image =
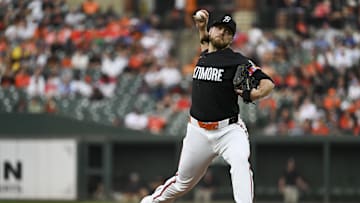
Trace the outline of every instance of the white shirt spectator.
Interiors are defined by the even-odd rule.
[[[44,52],[41,52],[37,57],[36,61],[36,65],[38,65],[40,67],[44,67],[46,65],[48,58],[48,54]]]
[[[144,80],[149,87],[155,87],[159,85],[161,80],[161,76],[157,66],[156,65],[152,65],[149,70],[145,73],[144,78]]]
[[[48,97],[58,96],[59,94],[59,87],[61,82],[59,77],[55,75],[51,76],[47,79],[45,87],[45,95]]]
[[[163,35],[160,35],[161,38],[153,49],[152,52],[153,55],[160,61],[164,60],[168,55],[173,44],[173,36],[170,35],[172,34],[168,32],[164,32]]]
[[[341,35],[341,32],[333,28],[332,29],[328,23],[324,23],[322,27],[318,30],[316,31],[315,36],[318,38],[325,39],[330,46],[333,47],[335,42],[334,41],[334,40],[336,37]]]
[[[45,92],[45,80],[43,76],[42,75],[38,75],[34,74],[30,79],[29,86],[27,87],[27,91],[28,95],[32,97],[39,96],[43,96]]]
[[[101,69],[102,72],[110,77],[116,78],[118,76],[122,73],[128,64],[128,59],[125,53],[120,53],[113,59],[106,55],[102,58]]]
[[[33,23],[28,23],[24,20],[21,20],[14,25],[9,25],[5,31],[5,35],[7,38],[7,39],[11,41],[16,40],[23,40],[28,39],[32,37],[36,28],[36,25]]]
[[[106,97],[113,97],[115,92],[116,86],[116,79],[109,77],[105,75],[103,75],[96,84],[101,93]]]
[[[80,25],[85,18],[86,17],[83,13],[76,11],[76,8],[72,8],[69,13],[65,16],[65,23],[72,26],[76,27]]]
[[[360,49],[359,51],[358,47],[354,47],[350,49],[349,50],[351,57],[352,65],[357,65],[360,60]]]
[[[356,101],[360,99],[360,83],[357,79],[353,79],[353,81],[352,79],[348,88],[348,96],[352,101]]]
[[[263,33],[262,30],[256,27],[252,27],[254,28],[251,28],[248,32],[249,43],[254,46],[255,46],[260,42],[263,37]]]
[[[40,0],[34,0],[29,3],[28,7],[31,11],[31,15],[30,13],[29,18],[32,20],[40,21],[43,18],[44,14],[42,8],[42,1]]]
[[[326,50],[325,52],[318,55],[317,58],[317,62],[321,64],[323,66],[328,65],[332,65],[336,62],[334,60],[335,56],[334,58],[334,53],[330,50]]]
[[[177,68],[173,66],[168,66],[170,67],[163,67],[160,71],[159,76],[160,74],[160,79],[162,84],[165,88],[180,84],[182,77],[181,73]]]
[[[93,90],[92,86],[84,81],[80,80],[75,80],[71,82],[71,89],[73,89],[73,92],[81,95],[86,97],[90,97],[92,94]]]
[[[75,70],[76,69],[83,70],[87,69],[89,62],[89,57],[88,55],[83,53],[83,52],[79,50],[78,49],[72,57],[71,62],[71,63]]]
[[[299,112],[299,120],[301,121],[305,121],[307,119],[314,120],[318,117],[317,112],[317,108],[315,104],[311,102],[309,98],[306,98],[301,106],[300,105]]]
[[[150,49],[156,46],[157,42],[158,43],[161,38],[161,37],[158,31],[152,29],[148,31],[147,31],[143,37],[141,38],[140,42],[142,46],[146,49]]]
[[[139,112],[134,111],[127,114],[124,119],[124,123],[126,127],[135,130],[142,130],[146,128],[148,124],[148,118],[146,115],[138,113]]]
[[[275,49],[276,48],[275,44],[265,38],[261,38],[260,41],[260,45],[259,43],[256,47],[256,52],[258,56],[262,56],[267,52],[268,52],[272,53]]]
[[[335,48],[334,57],[335,55],[334,62],[334,66],[339,70],[348,68],[352,66],[352,57],[351,53],[347,48],[342,46],[343,47],[339,47]]]

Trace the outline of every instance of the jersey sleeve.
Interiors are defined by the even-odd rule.
[[[263,72],[259,66],[255,65],[255,63],[249,59],[248,60],[248,64],[247,64],[249,75],[254,77],[256,80],[260,81],[262,79],[268,79],[272,81],[273,82],[272,78]]]
[[[246,67],[248,68],[249,75],[251,76],[256,72],[254,71],[261,70],[261,68],[254,63],[254,62],[249,59],[247,59],[247,63]]]

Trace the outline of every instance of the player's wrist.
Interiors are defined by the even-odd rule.
[[[242,96],[243,100],[245,103],[249,103],[253,101],[251,98],[251,95],[252,89],[248,90],[243,90]]]

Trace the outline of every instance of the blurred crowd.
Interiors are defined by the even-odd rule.
[[[187,22],[189,14],[197,8],[185,6],[183,11],[176,9],[170,12],[166,21],[154,13],[144,17],[133,15],[120,15],[110,6],[104,10],[95,0],[84,0],[78,7],[70,7],[65,0],[0,0],[0,15],[3,20],[0,23],[0,82],[3,89],[14,87],[25,91],[30,100],[25,108],[18,108],[13,111],[43,112],[57,113],[55,98],[80,97],[95,102],[117,97],[117,91],[123,75],[140,75],[142,80],[136,94],[143,95],[157,103],[151,112],[143,112],[142,109],[136,108],[119,118],[121,125],[136,130],[148,130],[154,133],[161,133],[174,113],[188,111],[191,103],[190,99],[192,71],[198,55],[192,60],[181,63],[177,57],[179,44],[187,42],[179,42],[176,34],[179,29],[190,29],[197,36],[195,28]],[[261,19],[253,23],[253,27],[247,31],[240,30],[235,36],[233,47],[256,61],[275,81],[276,89],[270,97],[258,102],[254,110],[255,120],[244,118],[252,127],[267,135],[360,135],[360,63],[359,4],[355,1],[339,1],[279,0],[277,1],[266,1],[267,7],[274,12],[274,25],[270,30],[259,27]],[[45,99],[45,105],[39,105],[37,98]],[[193,49],[198,50],[198,44],[193,44]]]
[[[270,9],[276,6],[275,27],[270,31],[264,31],[255,25],[252,29],[240,36],[236,46],[246,54],[258,60],[264,71],[271,75],[276,84],[276,90],[271,97],[260,102],[259,107],[270,119],[264,130],[265,134],[274,135],[317,135],[321,136],[332,135],[359,135],[360,129],[360,35],[358,31],[360,27],[359,4],[354,1],[330,1],[326,0],[313,2],[308,0],[296,1],[290,1],[284,0],[270,5]]]

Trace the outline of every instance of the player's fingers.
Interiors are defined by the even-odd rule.
[[[201,9],[202,13],[203,11],[206,16],[207,19],[209,16],[209,14],[207,10],[203,9]]]
[[[243,92],[243,90],[239,89],[235,89],[235,92],[241,96],[242,96]]]

